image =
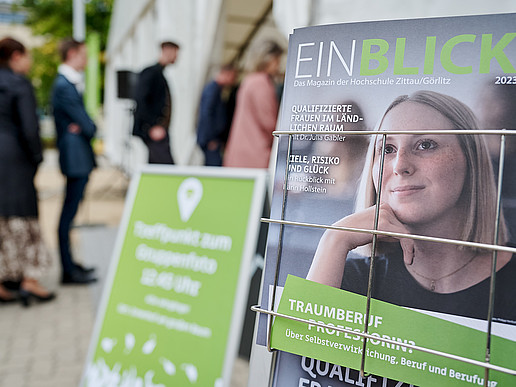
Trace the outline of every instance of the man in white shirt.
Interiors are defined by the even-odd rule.
[[[83,72],[87,63],[87,49],[84,43],[71,39],[65,39],[60,46],[60,52],[62,63],[58,69],[58,74],[54,82],[52,93],[52,105],[57,134],[57,144],[59,151],[59,161],[62,173],[66,178],[66,192],[59,223],[58,235],[62,269],[62,284],[83,284],[96,281],[92,268],[86,268],[73,261],[70,245],[70,229],[85,190],[90,173],[96,165],[93,150],[90,143],[96,132],[96,125],[86,112],[83,101],[84,81]]]

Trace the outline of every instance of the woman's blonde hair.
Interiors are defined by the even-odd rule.
[[[274,41],[270,40],[264,40],[258,42],[250,48],[250,55],[248,59],[247,66],[248,71],[253,72],[257,72],[265,70],[270,62],[274,59],[278,58],[283,54],[284,50],[279,44]]]
[[[456,136],[466,159],[467,166],[465,182],[460,200],[464,200],[465,215],[464,224],[460,239],[466,241],[472,241],[480,243],[493,243],[496,217],[496,187],[493,168],[485,141],[482,135],[465,134]],[[478,129],[477,119],[472,111],[465,104],[450,96],[430,91],[418,91],[410,95],[404,95],[396,98],[386,110],[376,128],[378,132],[387,113],[395,107],[405,102],[419,103],[431,107],[450,121],[454,129],[461,130]],[[373,180],[373,170],[375,155],[375,141],[377,136],[372,136],[369,146],[364,167],[358,189],[355,210],[359,211],[376,204],[376,192]],[[507,228],[502,214],[501,213],[498,243],[504,244],[507,240]]]

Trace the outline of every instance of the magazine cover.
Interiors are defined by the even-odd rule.
[[[273,386],[405,386],[516,385],[516,264],[514,239],[516,234],[516,187],[513,173],[516,162],[516,14],[474,16],[337,24],[298,29],[290,36],[287,68],[279,129],[293,135],[280,134],[261,306],[282,313],[315,323],[311,325],[276,317],[270,333],[267,314],[261,314],[257,342],[281,350],[276,358]],[[495,367],[485,374],[486,353]],[[338,327],[347,332],[320,327],[317,323]],[[371,337],[364,344],[364,328]],[[369,230],[380,230],[377,238]],[[426,353],[420,347],[439,352]],[[358,373],[362,363],[366,374]],[[368,287],[372,297],[368,306]]]

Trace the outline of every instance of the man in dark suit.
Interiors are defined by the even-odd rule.
[[[62,173],[66,176],[66,192],[59,223],[58,235],[62,269],[62,283],[76,283],[80,284],[94,282],[96,279],[91,268],[86,268],[73,261],[70,245],[70,229],[85,190],[90,173],[95,166],[94,154],[90,143],[96,132],[96,126],[85,110],[82,95],[84,88],[83,72],[87,63],[87,52],[85,44],[72,39],[68,39],[61,42],[60,51],[62,63],[58,69],[58,74],[54,82],[52,93],[52,103],[57,135],[57,144],[59,151],[59,161]]]
[[[163,74],[163,70],[167,65],[175,63],[179,49],[179,45],[173,42],[168,41],[161,44],[161,53],[158,63],[146,68],[140,73],[135,91],[136,109],[134,115],[134,120],[133,135],[141,137],[149,151],[149,163],[170,164],[174,164],[170,149],[170,140],[168,130],[171,121],[172,105],[172,98],[168,84]]]

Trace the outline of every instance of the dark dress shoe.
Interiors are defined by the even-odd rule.
[[[79,271],[88,274],[92,273],[96,270],[95,269],[94,267],[85,267],[80,264],[76,263],[74,263],[75,268]]]
[[[35,300],[39,302],[47,302],[52,300],[56,297],[55,293],[48,293],[47,295],[43,296],[24,289],[20,289],[19,293],[19,297],[21,302],[23,306],[27,307],[29,306],[31,301]]]
[[[97,278],[91,273],[85,273],[81,271],[77,270],[74,271],[70,273],[63,273],[61,281],[62,284],[87,284],[92,283],[97,281]]]

